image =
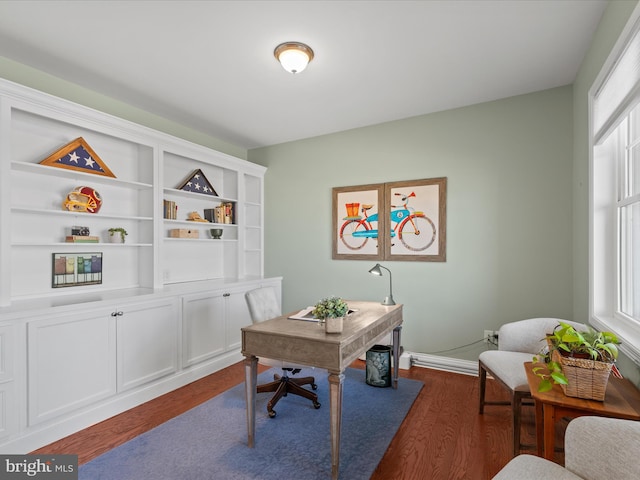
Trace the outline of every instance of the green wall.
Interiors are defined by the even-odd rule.
[[[348,298],[381,301],[388,291],[388,278],[373,277],[366,272],[376,262],[331,260],[331,187],[438,177],[448,177],[447,222],[447,262],[384,262],[393,272],[394,298],[404,306],[403,344],[408,351],[427,353],[449,349],[482,339],[484,329],[496,330],[504,322],[536,316],[572,317],[572,90],[570,86],[250,151],[248,159],[267,166],[265,210],[266,275],[283,277],[283,308],[288,311],[314,303],[319,297],[334,294]],[[475,360],[482,344],[449,352],[448,355]]]
[[[608,5],[573,86],[281,145],[250,151],[249,160],[269,166],[267,178],[266,275],[284,275],[284,308],[290,310],[315,301],[320,294],[332,293],[377,301],[386,295],[387,281],[365,274],[373,262],[331,260],[330,204],[331,187],[443,176],[449,179],[448,220],[448,262],[441,264],[390,262],[385,264],[394,272],[394,297],[405,305],[404,346],[411,351],[434,352],[473,342],[486,329],[495,329],[504,322],[536,315],[552,315],[582,321],[588,320],[589,305],[588,208],[589,162],[587,93],[638,2],[634,0],[614,0]],[[618,362],[624,374],[640,387],[640,367],[622,354]],[[442,353],[449,356],[474,360],[482,345]]]
[[[633,0],[613,0],[608,6],[573,86],[561,88],[251,151],[246,150],[0,56],[1,77],[269,167],[266,179],[266,275],[284,275],[283,306],[288,311],[314,302],[321,296],[329,294],[379,301],[387,294],[388,280],[366,274],[374,262],[331,260],[331,187],[448,176],[448,256],[447,263],[385,262],[393,270],[395,299],[405,304],[404,346],[411,351],[434,352],[470,343],[480,338],[484,329],[496,329],[504,322],[536,315],[552,315],[584,321],[588,314],[588,189],[587,92],[637,3]],[[450,356],[475,360],[481,344],[444,353]],[[622,370],[640,385],[640,369],[622,357]]]
[[[0,77],[74,102],[119,117],[150,128],[167,133],[239,158],[247,159],[247,150],[230,144],[205,133],[197,131],[135,107],[70,82],[66,81],[7,58],[0,56]]]

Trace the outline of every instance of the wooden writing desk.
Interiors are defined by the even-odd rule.
[[[552,390],[545,392],[538,392],[538,386],[541,379],[532,372],[533,365],[531,361],[524,364],[531,393],[535,401],[536,433],[538,455],[550,460],[554,458],[555,423],[563,417],[575,417],[587,415],[591,415],[636,420],[640,420],[640,392],[628,379],[621,379],[610,376],[608,383],[604,402],[566,396],[559,385],[554,384]]]
[[[262,357],[322,368],[328,370],[332,467],[332,478],[337,479],[339,468],[339,453],[344,371],[352,362],[373,346],[380,337],[393,331],[393,353],[394,357],[393,380],[393,387],[397,388],[398,374],[400,335],[402,321],[402,305],[384,306],[379,303],[348,301],[349,308],[357,311],[345,319],[343,332],[339,334],[326,334],[323,327],[316,322],[288,319],[286,315],[242,328],[242,353],[245,357],[245,385],[247,405],[248,446],[253,448],[255,440],[255,410],[257,379],[257,357]]]

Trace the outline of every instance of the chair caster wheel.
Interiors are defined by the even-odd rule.
[[[313,383],[311,385],[312,390],[315,390],[313,391],[317,390],[317,384]]]
[[[314,402],[314,404],[313,404],[315,409],[319,409],[321,406],[322,405],[318,402]]]
[[[269,411],[268,414],[270,418],[275,418],[277,414],[275,410],[271,410],[273,411]]]

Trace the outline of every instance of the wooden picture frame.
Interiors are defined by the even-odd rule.
[[[52,253],[52,288],[56,288],[102,284],[102,261],[103,257],[101,252],[94,252],[90,253]]]
[[[390,220],[391,240],[385,244],[384,259],[389,260],[446,262],[446,202],[447,180],[446,176],[438,178],[385,183],[385,205],[389,208],[387,216]]]
[[[383,254],[386,237],[379,238],[378,231],[387,231],[388,216],[383,213],[384,201],[384,184],[343,187],[335,187],[332,191],[333,200],[332,223],[332,259],[341,259],[381,260]]]
[[[334,187],[332,193],[332,259],[350,259],[399,261],[419,261],[446,262],[446,203],[447,177],[344,187]],[[389,235],[379,235],[378,231],[389,232]]]

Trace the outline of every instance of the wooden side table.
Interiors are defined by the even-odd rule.
[[[555,423],[565,417],[573,418],[586,415],[602,416],[623,419],[640,420],[640,392],[629,380],[610,377],[608,383],[604,402],[566,396],[560,386],[554,384],[552,390],[545,392],[538,392],[538,386],[541,379],[532,372],[533,363],[527,361],[524,365],[531,393],[535,401],[536,434],[538,455],[553,461],[554,457]]]

